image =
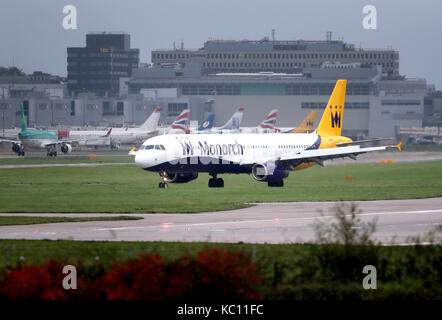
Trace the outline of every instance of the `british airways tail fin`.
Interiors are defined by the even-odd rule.
[[[181,113],[175,120],[172,124],[171,126],[171,130],[176,131],[183,133],[190,133],[190,131],[188,127],[190,113],[189,109],[186,109],[181,112]]]
[[[244,108],[242,108],[242,107],[238,109],[226,123],[223,127],[219,128],[219,130],[238,130],[240,127],[242,121]]]
[[[209,114],[205,121],[204,121],[198,129],[198,131],[201,131],[210,130],[213,126],[214,117],[214,113],[210,113],[212,114]]]
[[[278,114],[278,109],[273,109],[262,122],[259,126],[261,129],[274,130]]]

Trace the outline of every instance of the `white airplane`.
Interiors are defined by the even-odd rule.
[[[188,182],[197,178],[199,172],[206,172],[213,177],[208,182],[208,187],[224,187],[224,179],[216,177],[218,174],[231,173],[244,173],[251,174],[256,181],[267,182],[269,187],[283,187],[283,179],[288,177],[290,171],[304,169],[317,164],[322,166],[325,160],[348,157],[354,159],[362,153],[385,150],[389,148],[400,148],[401,144],[394,146],[362,147],[364,143],[391,139],[381,139],[354,141],[347,137],[341,136],[341,131],[343,116],[347,80],[338,80],[318,126],[313,133],[281,134],[229,134],[169,135],[157,136],[146,140],[136,153],[135,162],[141,169],[160,173],[163,181],[159,184],[159,188],[166,188],[168,182],[175,183],[181,183]]]
[[[158,123],[160,116],[161,108],[157,107],[153,112],[146,120],[142,125],[136,128],[111,128],[110,138],[113,144],[117,145],[122,144],[140,143],[144,140],[157,134],[158,133],[157,129]],[[69,138],[77,138],[86,139],[91,141],[98,138],[105,137],[107,131],[85,130],[79,131],[73,130],[69,132]]]

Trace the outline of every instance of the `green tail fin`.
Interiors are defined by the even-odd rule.
[[[23,104],[20,104],[21,118],[21,131],[25,131],[27,130],[26,123],[26,119],[24,113]]]

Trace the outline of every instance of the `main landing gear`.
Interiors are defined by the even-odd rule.
[[[168,188],[168,186],[167,179],[168,181],[167,175],[165,171],[160,171],[160,175],[162,178],[162,182],[159,183],[159,188]]]
[[[220,188],[224,187],[224,182],[222,178],[217,178],[217,174],[213,173],[215,174],[209,174],[213,177],[208,181],[208,187],[211,188]]]
[[[25,154],[23,145],[13,143],[12,148],[13,152],[14,152],[19,156],[24,156]]]
[[[282,179],[280,180],[269,180],[268,183],[268,187],[283,187],[284,185],[284,183]]]
[[[47,150],[47,156],[52,157],[52,156],[55,157],[57,156],[57,153],[55,147],[53,147],[48,149]]]

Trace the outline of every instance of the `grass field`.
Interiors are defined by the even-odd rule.
[[[54,158],[42,156],[16,157],[18,158],[4,158],[0,159],[0,165],[16,165],[39,164],[65,164],[88,163],[134,163],[134,156],[125,155],[105,156],[100,156],[98,153],[96,159],[90,159],[89,156],[84,155],[72,156],[61,156]]]
[[[403,151],[416,152],[442,152],[442,145],[432,144],[405,144],[402,149]]]
[[[170,184],[168,189],[158,189],[159,176],[157,173],[144,172],[134,165],[91,167],[57,167],[0,169],[0,212],[101,212],[122,213],[199,212],[234,209],[248,206],[247,202],[298,201],[339,201],[417,198],[434,197],[442,196],[442,162],[416,163],[332,165],[323,168],[317,167],[291,173],[283,188],[269,188],[266,183],[254,181],[250,175],[223,175],[226,187],[211,189],[207,188],[208,174],[200,174],[198,179],[186,184]]]
[[[0,216],[0,226],[16,225],[20,225],[41,224],[48,223],[71,222],[76,222],[99,221],[110,221],[133,220],[138,220],[143,219],[142,217],[130,216],[101,217],[80,218],[62,217],[43,217],[21,216]]]

